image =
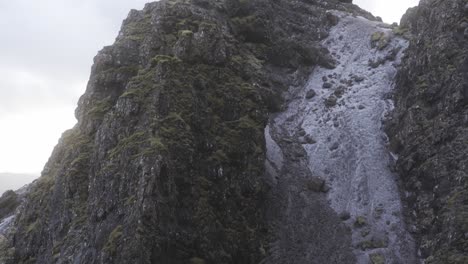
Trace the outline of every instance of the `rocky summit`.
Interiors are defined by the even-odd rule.
[[[346,0],[161,0],[129,13],[114,44],[103,48],[95,58],[89,82],[76,111],[77,125],[63,134],[38,180],[16,191],[6,191],[0,199],[0,264],[99,264],[155,263],[168,264],[312,264],[467,264],[468,258],[468,2],[464,0],[423,0],[403,16],[400,25],[389,25]]]

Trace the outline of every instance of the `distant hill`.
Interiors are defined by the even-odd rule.
[[[37,174],[24,174],[4,173],[0,173],[0,197],[5,191],[10,190],[15,190],[20,188],[25,185],[30,183],[34,180],[40,176]]]

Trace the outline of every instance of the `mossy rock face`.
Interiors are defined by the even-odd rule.
[[[142,11],[131,11],[113,45],[106,47],[96,56],[86,93],[81,97],[76,111],[77,125],[63,134],[40,178],[32,187],[17,217],[14,244],[14,259],[7,263],[64,263],[78,258],[84,263],[258,263],[269,254],[270,228],[267,223],[265,201],[268,190],[264,169],[266,152],[264,130],[271,112],[281,110],[281,94],[292,85],[301,85],[316,65],[332,66],[331,55],[319,44],[331,26],[322,20],[330,8],[371,17],[356,7],[335,2],[280,1],[189,1],[164,0],[145,5]]]
[[[172,56],[162,55],[156,55],[151,61],[151,66],[153,66],[153,67],[159,64],[168,63],[176,63],[181,61],[177,58]]]
[[[0,198],[0,219],[2,219],[14,213],[14,212],[19,205],[20,203],[20,199],[17,194],[13,191],[6,191]]]
[[[8,240],[5,236],[1,235],[0,236],[0,263],[5,263],[14,259],[14,252],[15,252],[14,248],[10,247],[9,241]]]
[[[239,34],[241,34],[247,42],[260,43],[264,43],[269,41],[268,33],[267,30],[265,20],[255,15],[248,15],[250,16],[238,17],[233,17],[232,21],[239,31]]]
[[[107,241],[104,247],[104,251],[111,255],[115,255],[117,248],[119,244],[119,240],[120,240],[123,234],[123,227],[120,225],[119,225],[110,233]]]
[[[110,98],[107,98],[103,100],[96,103],[95,106],[88,111],[87,115],[94,119],[102,119],[104,115],[104,114],[108,112],[112,106],[112,104]]]
[[[410,212],[409,225],[415,227],[414,232],[420,246],[420,251],[425,263],[466,263],[468,254],[468,238],[466,234],[466,218],[468,214],[467,200],[468,174],[465,168],[468,161],[466,150],[468,149],[468,129],[466,115],[468,100],[468,72],[466,56],[467,52],[466,40],[463,36],[463,31],[458,26],[466,17],[463,8],[467,1],[433,1],[423,2],[417,7],[409,9],[402,19],[400,28],[395,29],[411,36],[409,45],[397,76],[395,94],[396,108],[387,128],[394,151],[400,156],[396,166],[405,194],[405,201]]]

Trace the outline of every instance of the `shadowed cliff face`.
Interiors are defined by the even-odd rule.
[[[433,1],[423,0],[419,7],[409,10],[402,20],[400,31],[412,33],[410,44],[396,80],[396,108],[389,129],[394,149],[399,155],[397,167],[401,179],[413,232],[419,240],[420,252],[426,263],[468,263],[468,58],[468,3],[462,0],[444,1]]]
[[[131,11],[114,45],[104,48],[96,57],[86,92],[81,98],[76,113],[78,125],[64,134],[44,169],[42,176],[32,187],[14,219],[9,242],[1,241],[3,259],[9,263],[257,263],[269,253],[271,229],[266,220],[265,196],[269,191],[264,175],[265,154],[264,131],[270,113],[281,109],[280,93],[292,85],[301,86],[314,66],[333,67],[335,62],[319,41],[327,37],[329,28],[337,22],[325,13],[326,9],[335,9],[372,17],[354,6],[336,1],[269,1],[265,0],[245,1],[182,1],[168,0],[149,4],[141,11]]]

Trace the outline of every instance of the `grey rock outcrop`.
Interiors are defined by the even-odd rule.
[[[418,7],[409,10],[401,22],[400,28],[411,33],[410,44],[396,80],[396,107],[388,128],[393,149],[399,156],[396,166],[400,175],[409,218],[415,235],[418,239],[421,253],[425,263],[468,263],[468,209],[467,205],[468,191],[468,47],[464,32],[458,25],[467,18],[466,1],[459,0],[449,1],[422,0]]]

